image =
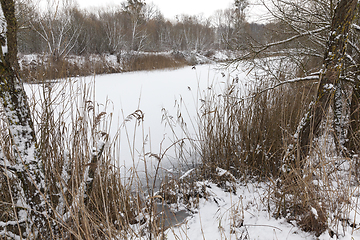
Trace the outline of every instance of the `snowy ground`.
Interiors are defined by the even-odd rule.
[[[338,239],[347,240],[353,240],[360,239],[360,233],[359,229],[348,227],[350,226],[339,226],[339,236],[331,238],[327,231],[317,238],[312,234],[304,232],[296,226],[294,222],[290,223],[285,218],[276,219],[269,213],[267,203],[267,195],[268,185],[255,183],[245,185],[237,184],[237,194],[225,192],[214,184],[209,182],[204,182],[212,196],[207,199],[201,199],[199,208],[196,213],[189,217],[179,226],[169,229],[166,234],[168,240],[172,240],[187,239],[191,240],[198,239],[222,240],[226,239],[243,240],[311,240],[315,239],[322,240]],[[360,219],[356,215],[356,211],[352,211],[352,215],[358,222]]]

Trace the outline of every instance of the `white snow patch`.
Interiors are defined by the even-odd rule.
[[[318,217],[318,213],[316,209],[312,207],[311,206],[311,211],[314,215],[317,219]]]
[[[212,239],[210,240],[224,239],[281,240],[289,239],[294,240],[311,240],[315,239],[322,240],[327,240],[332,239],[327,231],[317,238],[313,234],[304,232],[299,228],[295,222],[289,222],[283,218],[275,219],[269,211],[266,199],[268,195],[266,184],[256,184],[238,185],[236,195],[231,193],[225,192],[212,183],[206,182],[207,189],[212,195],[206,199],[200,199],[199,207],[192,216],[188,217],[183,224],[167,230],[166,234],[167,240],[178,240],[187,239],[191,240],[204,239]],[[345,234],[339,235],[337,239],[345,240],[360,239],[360,231],[355,229],[348,227],[344,229]],[[354,209],[350,215],[350,219],[358,221],[360,218]],[[316,209],[312,208],[311,210],[315,216],[318,216]]]
[[[191,172],[192,172],[196,169],[192,168],[194,169],[191,169],[184,173],[179,179],[181,180],[185,178],[191,174]]]
[[[332,84],[325,84],[323,88],[326,90],[330,90],[334,89],[334,85]]]
[[[8,48],[6,44],[5,46],[1,46],[2,50],[2,53],[5,54],[8,52]]]

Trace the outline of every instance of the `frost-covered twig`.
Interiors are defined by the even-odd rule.
[[[85,193],[84,197],[85,203],[87,203],[89,199],[88,199],[91,193],[95,176],[95,173],[98,167],[98,161],[101,157],[105,148],[105,141],[100,139],[97,143],[97,145],[92,154],[92,156],[91,160],[89,164],[87,164],[84,176],[85,189]]]
[[[257,92],[251,96],[244,99],[243,100],[251,98],[258,96],[258,95],[268,91],[273,90],[281,86],[286,84],[290,84],[294,83],[310,81],[319,80],[319,72],[315,72],[317,73],[313,73],[313,74],[306,77],[301,78],[297,78],[285,81],[278,83],[273,86],[266,88],[258,92]]]
[[[239,58],[241,59],[237,59],[234,61],[245,60],[249,58],[252,58],[253,55],[257,55],[266,50],[273,47],[291,42],[299,38],[306,36],[313,35],[313,34],[322,32],[329,29],[330,27],[331,26],[326,26],[321,28],[320,28],[310,31],[306,31],[297,35],[291,37],[284,40],[279,41],[267,44],[267,45],[257,47],[253,47],[254,49],[258,49],[251,52],[250,52],[241,57]]]

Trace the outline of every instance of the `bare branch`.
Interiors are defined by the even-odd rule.
[[[264,46],[257,47],[253,47],[256,49],[257,48],[260,50],[256,50],[253,52],[251,52],[240,58],[235,60],[235,61],[246,60],[246,59],[253,58],[253,55],[257,55],[272,47],[285,44],[286,43],[288,43],[302,37],[312,35],[316,33],[319,33],[329,29],[330,27],[331,26],[326,26],[324,27],[310,31],[307,31],[284,40],[279,41],[268,44]]]
[[[312,81],[319,80],[320,72],[316,72],[318,73],[313,73],[313,75],[310,75],[306,77],[301,78],[297,78],[285,81],[278,83],[273,86],[267,88],[255,93],[252,97],[251,95],[250,98],[256,97],[257,96],[263,93],[268,91],[273,90],[281,86],[286,84],[290,84],[302,82]]]

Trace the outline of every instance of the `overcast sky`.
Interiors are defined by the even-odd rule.
[[[153,2],[160,10],[167,19],[174,19],[176,15],[184,14],[193,15],[203,14],[206,18],[207,17],[211,16],[216,10],[228,8],[235,0],[147,0],[144,2],[149,3]],[[96,7],[105,7],[108,5],[114,5],[119,4],[125,0],[76,0],[81,8]],[[251,5],[249,8],[249,20],[252,21],[259,16],[263,15],[265,11],[264,9],[257,5]],[[250,0],[254,3],[259,0]]]

